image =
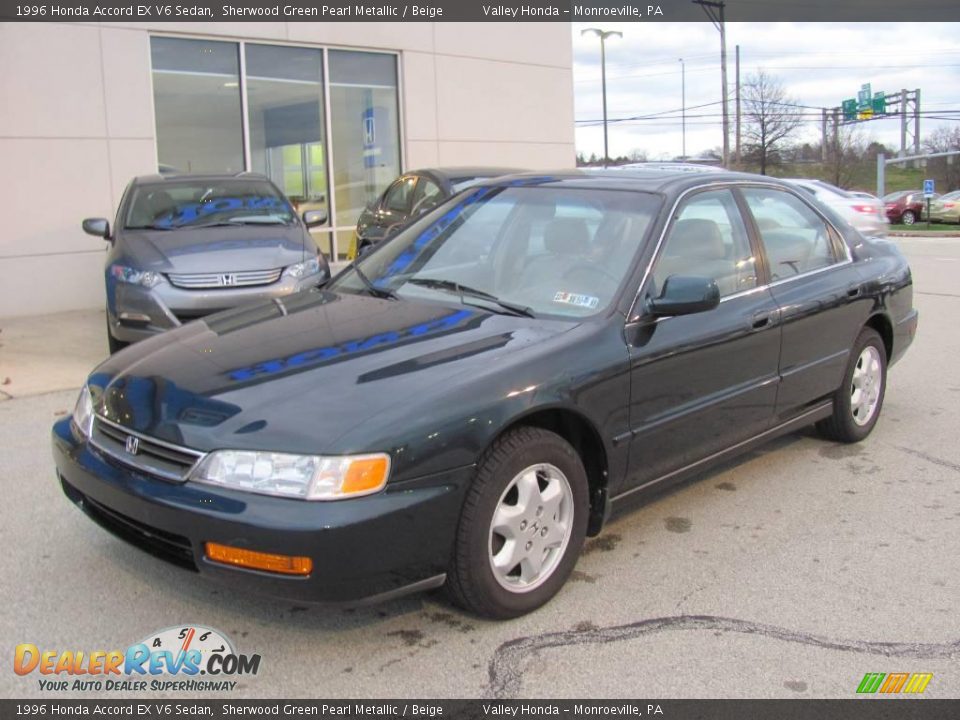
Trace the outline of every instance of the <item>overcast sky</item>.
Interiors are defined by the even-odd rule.
[[[790,95],[803,105],[832,108],[855,96],[862,83],[871,83],[873,92],[921,89],[921,112],[960,110],[960,24],[824,23],[784,23],[728,23],[727,39],[731,129],[730,146],[733,151],[734,47],[741,45],[741,81],[761,68],[780,79]],[[612,38],[607,41],[608,118],[612,119],[664,113],[671,117],[609,124],[610,156],[629,154],[633,150],[645,151],[651,159],[665,159],[681,154],[681,56],[686,67],[687,151],[689,156],[722,145],[720,53],[719,34],[711,23],[573,23],[575,115],[577,121],[602,119],[599,38],[581,35],[582,28],[595,27],[623,32],[623,39]],[[899,148],[900,126],[898,118],[859,124],[864,137]],[[576,134],[577,152],[603,154],[602,125],[589,127],[578,121]],[[960,112],[953,121],[921,118],[920,138],[939,124],[958,125]],[[821,123],[812,121],[799,132],[802,140],[819,141]],[[703,109],[692,107],[714,102]]]

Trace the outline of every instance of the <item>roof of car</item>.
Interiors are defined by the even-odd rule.
[[[160,184],[168,182],[196,181],[201,182],[231,180],[251,180],[264,181],[270,179],[261,173],[248,172],[215,174],[203,173],[180,173],[176,172],[138,176],[132,179],[132,184]]]
[[[712,169],[706,172],[692,172],[686,168],[672,170],[664,167],[648,168],[634,166],[629,168],[609,169],[587,169],[532,172],[510,175],[483,184],[501,185],[516,184],[560,185],[568,187],[616,189],[667,193],[719,182],[763,182],[788,188],[792,186],[776,178],[754,174]]]
[[[454,166],[450,167],[424,168],[411,171],[411,173],[428,173],[447,180],[460,180],[468,178],[488,178],[516,174],[524,171],[517,168],[497,167],[475,166]]]

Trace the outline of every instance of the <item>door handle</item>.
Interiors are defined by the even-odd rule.
[[[779,315],[779,310],[758,311],[752,316],[751,327],[754,330],[759,330],[773,325],[776,321]]]
[[[861,293],[862,289],[860,285],[856,285],[848,288],[846,295],[850,298],[854,298],[858,297]]]

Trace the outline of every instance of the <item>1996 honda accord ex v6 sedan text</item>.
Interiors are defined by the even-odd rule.
[[[804,192],[768,178],[740,174],[634,170],[517,175],[486,181],[440,205],[321,287],[216,314],[139,343],[111,357],[89,376],[72,415],[53,428],[53,449],[65,495],[97,523],[150,552],[226,583],[288,598],[347,603],[444,585],[455,602],[480,615],[506,619],[533,610],[555,595],[572,572],[586,535],[599,533],[606,517],[646,489],[681,479],[772,437],[814,423],[829,440],[854,443],[868,436],[880,416],[889,365],[903,355],[917,330],[909,266],[893,244],[863,236]]]

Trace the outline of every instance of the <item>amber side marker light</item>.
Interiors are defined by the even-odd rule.
[[[259,552],[208,542],[205,545],[206,557],[212,561],[234,566],[288,575],[307,576],[312,570],[313,564],[311,558]]]

